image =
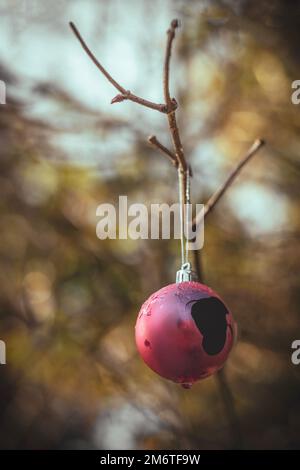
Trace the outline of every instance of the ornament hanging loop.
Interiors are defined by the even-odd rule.
[[[177,271],[176,276],[176,283],[184,282],[188,282],[193,280],[194,276],[191,268],[191,264],[188,262],[182,265],[180,270]]]

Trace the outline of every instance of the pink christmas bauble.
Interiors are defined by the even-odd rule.
[[[188,281],[169,285],[152,294],[140,309],[135,328],[136,342],[139,353],[147,365],[158,374],[165,378],[181,384],[188,389],[196,381],[207,377],[222,368],[232,348],[236,335],[236,325],[232,315],[220,297],[212,289],[200,283]]]

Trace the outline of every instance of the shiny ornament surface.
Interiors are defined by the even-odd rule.
[[[150,296],[141,308],[137,320],[135,330],[137,348],[144,361],[150,368],[163,377],[189,388],[196,381],[208,377],[223,366],[232,348],[236,335],[236,325],[232,315],[220,297],[211,289],[207,286],[197,282],[181,282],[164,287]]]

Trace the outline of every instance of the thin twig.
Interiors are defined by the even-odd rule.
[[[229,426],[232,439],[232,444],[234,448],[239,449],[243,448],[243,435],[241,429],[239,417],[236,408],[235,404],[235,400],[227,379],[224,368],[216,373],[214,377],[219,389],[225,412]],[[194,269],[196,273],[198,282],[204,283],[204,276],[202,262],[202,258],[200,250],[193,250],[193,263]]]
[[[219,189],[211,196],[206,204],[205,203],[204,213],[200,213],[194,217],[192,224],[193,230],[201,223],[202,219],[208,215],[214,208],[217,203],[221,198],[233,182],[243,168],[258,151],[265,143],[262,139],[256,139],[251,147],[244,156],[234,168]]]
[[[175,37],[175,30],[179,27],[179,23],[177,19],[173,19],[171,23],[170,27],[167,32],[167,41],[165,55],[164,65],[163,86],[165,101],[167,105],[171,103],[172,101],[170,94],[169,87],[169,79],[170,61],[172,49],[172,44]]]
[[[162,154],[168,157],[168,158],[175,167],[176,168],[178,168],[178,161],[176,155],[162,144],[160,143],[156,137],[157,136],[152,135],[150,137],[149,135],[148,141],[151,145],[158,149]]]
[[[170,61],[173,41],[175,37],[175,30],[179,27],[179,23],[177,19],[174,19],[171,23],[170,27],[167,32],[167,42],[166,47],[164,64],[163,83],[163,88],[165,101],[168,108],[170,108],[172,103],[177,105],[176,100],[171,98],[169,87],[169,81]],[[183,150],[176,118],[175,108],[170,111],[167,115],[168,119],[169,127],[173,143],[175,153],[177,157],[180,170],[185,174],[187,170],[187,165]]]
[[[138,96],[134,94],[127,90],[116,81],[107,71],[98,60],[89,48],[79,32],[77,28],[73,22],[69,23],[71,29],[83,48],[86,53],[96,66],[112,85],[118,90],[120,94],[116,95],[111,101],[112,104],[126,100],[129,100],[137,103],[141,105],[158,111],[164,113],[168,113],[172,110],[176,109],[177,103],[173,100],[169,105],[163,104],[158,104],[145,99]]]
[[[235,400],[227,379],[224,368],[216,374],[215,379],[218,385],[227,418],[230,428],[233,443],[233,447],[239,449],[243,448],[243,436],[239,418],[235,404]],[[198,224],[202,222],[202,219],[209,214],[223,195],[230,186],[236,177],[245,165],[257,152],[264,144],[263,140],[257,138],[246,154],[239,162],[229,175],[223,184],[211,197],[208,201],[205,207],[204,214],[201,214],[200,219],[196,217],[193,221],[193,231],[197,228]],[[201,254],[200,250],[193,250],[194,268],[196,272],[198,281],[203,283],[204,279]]]

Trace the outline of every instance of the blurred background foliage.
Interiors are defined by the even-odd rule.
[[[141,1],[59,0],[50,2],[0,0],[0,77],[7,84],[7,105],[0,105],[0,227],[0,338],[7,343],[7,366],[0,366],[0,448],[146,448],[150,449],[289,448],[300,447],[300,367],[291,365],[291,342],[300,335],[299,306],[300,262],[299,107],[291,103],[291,81],[300,79],[299,56],[300,1],[282,0]],[[183,22],[177,37],[172,65],[172,90],[180,104],[179,117],[186,154],[194,169],[193,202],[205,202],[256,137],[264,137],[268,144],[249,164],[206,222],[202,259],[206,283],[219,292],[231,308],[239,325],[239,340],[226,366],[227,394],[214,376],[186,391],[152,373],[137,355],[134,342],[134,323],[141,304],[154,291],[173,281],[179,262],[178,241],[101,241],[96,238],[96,207],[102,202],[117,203],[119,195],[126,194],[131,202],[174,202],[176,198],[176,173],[170,164],[145,144],[147,136],[154,133],[169,146],[165,116],[130,103],[108,105],[115,92],[89,61],[68,29],[68,21],[73,19],[98,57],[125,87],[147,98],[162,102],[161,71],[167,25],[174,16]],[[228,419],[228,394],[234,399],[235,421]]]

